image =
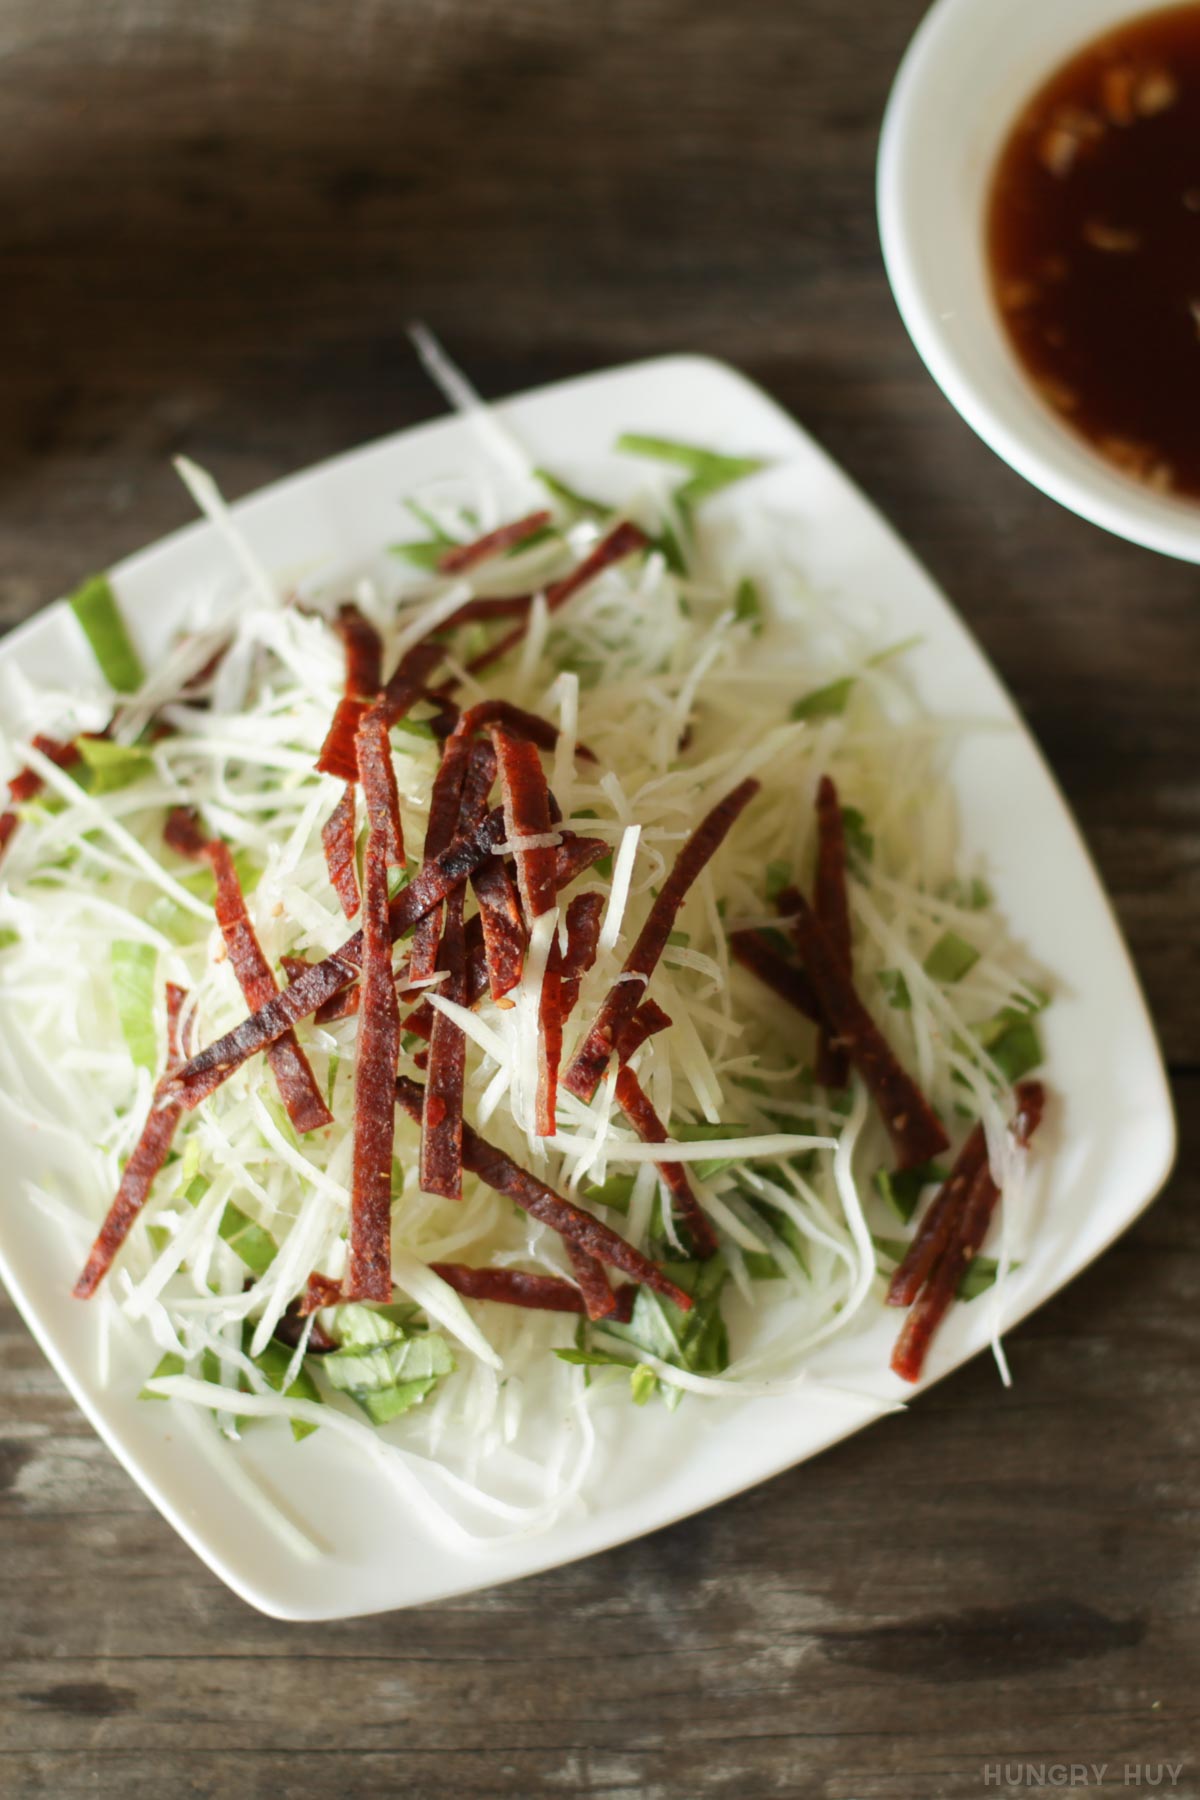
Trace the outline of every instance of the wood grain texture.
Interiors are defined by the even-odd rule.
[[[624,1800],[962,1800],[984,1794],[988,1763],[1107,1761],[1114,1793],[1127,1763],[1185,1762],[1175,1793],[1200,1794],[1200,1405],[1194,1373],[1200,1336],[1200,724],[1200,594],[1195,573],[1109,539],[1034,493],[969,435],[926,378],[895,314],[878,256],[872,166],[885,91],[922,0],[608,0],[206,0],[5,0],[0,19],[0,623],[13,623],[78,579],[189,516],[166,459],[186,450],[232,493],[439,409],[403,337],[408,318],[426,316],[490,395],[662,350],[704,350],[738,363],[802,419],[888,513],[953,596],[1018,696],[1080,818],[1130,937],[1175,1071],[1184,1151],[1170,1192],[1105,1260],[1013,1336],[1011,1396],[981,1360],[896,1417],[806,1467],[681,1526],[572,1568],[424,1611],[307,1631],[259,1619],[205,1572],[92,1437],[10,1309],[0,1310],[0,1790],[7,1795],[404,1796]]]

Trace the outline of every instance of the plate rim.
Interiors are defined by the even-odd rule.
[[[1085,1261],[1006,1312],[1006,1335],[1078,1277],[1145,1213],[1169,1181],[1178,1151],[1178,1129],[1169,1077],[1154,1022],[1114,905],[1056,777],[1000,674],[945,591],[876,503],[790,413],[758,383],[718,357],[682,352],[640,359],[548,383],[492,402],[496,410],[580,394],[624,378],[690,370],[731,383],[788,429],[823,470],[851,492],[886,537],[890,554],[903,560],[937,597],[946,625],[958,633],[991,680],[1036,761],[1043,782],[1055,799],[1057,831],[1065,828],[1101,902],[1112,936],[1119,945],[1147,1047],[1154,1052],[1155,1122],[1163,1129],[1161,1152],[1134,1207],[1127,1207]],[[849,1418],[815,1448],[784,1456],[770,1469],[642,1523],[620,1528],[589,1547],[556,1551],[554,1529],[531,1541],[535,1551],[528,1565],[515,1570],[489,1571],[485,1552],[474,1565],[459,1563],[461,1578],[417,1599],[383,1597],[378,1607],[327,1608],[293,1603],[246,1578],[167,1495],[75,1373],[53,1330],[43,1330],[0,1237],[0,1272],[18,1313],[86,1419],[138,1487],[202,1562],[239,1597],[269,1617],[296,1623],[359,1617],[416,1606],[520,1579],[627,1544],[729,1500],[844,1441],[883,1414],[883,1406],[863,1419]],[[464,422],[451,412],[382,435],[285,474],[230,503],[234,517],[394,445],[409,447]],[[213,537],[215,526],[202,517],[187,523],[114,563],[108,572],[116,585],[162,551]],[[68,603],[61,599],[47,604],[0,639],[0,663],[19,653],[23,643]],[[965,1351],[916,1385],[913,1400],[981,1353],[982,1345]]]

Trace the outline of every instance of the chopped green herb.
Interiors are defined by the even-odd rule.
[[[253,1361],[271,1387],[282,1393],[292,1353],[282,1344],[272,1340]],[[300,1399],[316,1404],[323,1404],[322,1396],[312,1376],[302,1363],[291,1385],[287,1387],[285,1397]],[[315,1422],[293,1418],[290,1422],[294,1440],[299,1442],[318,1429]],[[246,1326],[243,1349],[248,1354],[252,1328]],[[244,1378],[239,1385],[248,1390],[248,1383]]]
[[[84,582],[70,598],[70,606],[87,638],[100,669],[111,686],[119,693],[134,693],[142,684],[145,672],[129,638],[114,595],[106,575],[96,575]]]
[[[943,897],[951,904],[959,907],[964,910],[982,911],[992,904],[993,896],[987,884],[976,876],[967,881],[951,881],[943,890]]]
[[[166,1352],[151,1371],[150,1380],[182,1375],[187,1371],[184,1359],[176,1353]],[[146,1386],[138,1393],[141,1399],[155,1401],[166,1400],[168,1396],[160,1394]]]
[[[815,690],[793,703],[789,716],[794,721],[804,721],[820,718],[838,716],[844,713],[855,683],[855,677],[844,677]]]
[[[894,969],[880,969],[877,977],[890,1005],[899,1010],[910,1011],[912,1006],[911,995],[903,973]]]
[[[1010,1083],[1015,1083],[1042,1063],[1044,1055],[1039,1035],[1030,1017],[1021,1017],[1006,1025],[1004,1029],[986,1045],[989,1056]]]
[[[582,494],[557,477],[541,468],[533,470],[535,477],[564,508],[571,515],[599,520],[609,515],[614,510],[610,506]]]
[[[782,892],[791,884],[793,872],[790,863],[780,860],[772,860],[767,863],[765,889],[766,897],[769,902],[777,901]]]
[[[998,1275],[999,1264],[996,1259],[984,1256],[976,1256],[964,1271],[957,1290],[957,1297],[966,1303],[978,1297],[994,1285]],[[1011,1272],[1019,1268],[1021,1264],[1013,1262],[1009,1266]]]
[[[20,941],[19,934],[11,928],[0,928],[0,950],[10,947]]]
[[[745,578],[739,583],[735,596],[734,608],[736,621],[750,623],[754,635],[761,634],[763,608],[760,594],[757,584],[749,578]]]
[[[677,575],[685,575],[687,571],[686,559],[678,535],[670,524],[664,522],[657,537],[652,537],[650,541],[651,549],[659,552],[663,557],[669,569]],[[679,596],[680,611],[687,617],[690,612],[690,608],[683,596]]]
[[[153,758],[144,748],[113,743],[107,739],[82,736],[75,741],[89,776],[88,791],[95,795],[116,791],[136,782],[154,771]]]
[[[408,510],[429,535],[423,540],[396,543],[389,546],[389,551],[417,567],[431,571],[435,570],[444,552],[460,541],[448,534],[429,511],[409,498],[405,503]]]
[[[949,1171],[934,1162],[904,1171],[878,1170],[873,1179],[874,1189],[905,1224],[913,1217],[924,1189],[931,1184],[945,1182]]]
[[[585,1196],[589,1204],[601,1204],[623,1212],[627,1211],[631,1202],[636,1177],[621,1175],[608,1176],[604,1184],[586,1184],[585,1189]]]
[[[909,1246],[908,1240],[872,1235],[872,1240],[878,1257],[894,1265],[898,1265],[907,1253]]]
[[[718,1123],[684,1123],[672,1123],[671,1130],[676,1140],[682,1143],[701,1142],[726,1139],[744,1134],[743,1126]],[[724,1158],[699,1161],[689,1165],[690,1169],[700,1181],[707,1180],[730,1167],[735,1159]]]
[[[613,855],[610,853],[598,859],[593,866],[598,874],[607,879],[611,879],[613,871]],[[600,815],[594,809],[588,808],[577,809],[575,819],[594,820],[599,819]]]
[[[719,1375],[729,1364],[728,1336],[720,1310],[720,1296],[729,1272],[720,1254],[705,1262],[666,1262],[662,1266],[671,1279],[693,1297],[693,1309],[685,1315],[670,1301],[643,1287],[638,1291],[629,1325],[603,1322],[604,1333],[696,1374]],[[670,1406],[677,1405],[682,1392],[671,1384],[668,1377],[661,1377],[663,1400]]]
[[[359,1348],[345,1348],[322,1357],[322,1371],[335,1389],[348,1393],[377,1425],[389,1422],[423,1400],[441,1377],[454,1371],[456,1364],[445,1339],[434,1332],[408,1337],[393,1337],[391,1341]]]
[[[653,1396],[658,1384],[657,1373],[648,1365],[640,1364],[633,1369],[630,1378],[631,1399],[635,1405],[642,1406]]]
[[[167,896],[160,893],[152,899],[146,909],[146,922],[178,944],[184,945],[194,943],[205,929],[203,922],[186,912]]]
[[[412,1327],[420,1310],[413,1302],[395,1302],[373,1305],[356,1302],[346,1302],[328,1310],[331,1333],[343,1349],[369,1348],[389,1344]]]
[[[248,896],[256,888],[264,868],[249,851],[244,848],[234,852],[233,862],[243,893]],[[212,901],[215,896],[215,882],[211,869],[205,865],[189,871],[176,873],[175,877],[182,885],[199,898]]]
[[[637,1368],[637,1363],[627,1355],[614,1355],[608,1350],[579,1350],[558,1350],[554,1353],[561,1363],[569,1363],[576,1368]]]
[[[845,805],[842,809],[842,821],[847,850],[852,863],[868,864],[873,860],[875,844],[874,836],[867,828],[864,814],[857,808]]]
[[[879,667],[921,645],[925,641],[920,634],[914,634],[880,650],[867,659],[867,667]]]
[[[807,1247],[803,1234],[792,1218],[786,1213],[753,1196],[742,1195],[763,1223],[786,1247],[804,1272],[808,1272]],[[747,1273],[755,1280],[783,1279],[789,1272],[771,1251],[749,1251],[743,1253]]]
[[[664,438],[626,432],[617,439],[617,451],[671,463],[687,471],[689,478],[677,492],[676,498],[685,508],[699,503],[710,495],[731,484],[759,472],[766,465],[762,458],[727,456],[710,450]]]
[[[403,717],[395,722],[391,729],[393,738],[397,735],[410,738],[416,738],[426,741],[436,741],[435,734],[432,725],[428,720]],[[402,744],[395,747],[403,750],[406,747]]]
[[[158,1050],[154,1019],[154,987],[157,953],[153,946],[118,939],[111,946],[111,976],[113,993],[122,1032],[135,1065],[154,1072],[158,1062]]]
[[[924,969],[933,979],[948,985],[956,983],[965,977],[979,960],[980,952],[971,944],[954,931],[947,931],[934,944],[924,961]]]
[[[184,1190],[200,1175],[201,1147],[199,1136],[191,1135],[186,1140],[182,1156],[180,1160],[179,1177],[180,1188]]]
[[[233,1201],[228,1201],[225,1207],[219,1227],[219,1235],[237,1254],[253,1273],[260,1276],[269,1268],[277,1252],[277,1245],[269,1233],[236,1205]]]
[[[672,947],[685,948],[690,945],[690,933],[675,928],[668,933],[667,944]]]

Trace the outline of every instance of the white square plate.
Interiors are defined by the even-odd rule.
[[[1016,1322],[1080,1271],[1132,1222],[1165,1182],[1174,1154],[1174,1118],[1154,1033],[1120,933],[1072,819],[1011,701],[942,594],[844,475],[768,397],[726,366],[679,356],[564,383],[506,403],[500,411],[540,464],[582,477],[625,429],[668,435],[773,459],[770,500],[796,516],[813,582],[875,606],[885,636],[923,638],[909,665],[929,709],[1000,725],[964,738],[953,765],[968,852],[980,852],[1014,932],[1056,977],[1056,999],[1045,1020],[1046,1061],[1057,1104],[1041,1163],[1047,1200],[1032,1252],[1006,1289],[1006,1325]],[[36,1143],[7,1128],[0,1149],[9,1172],[0,1218],[0,1271],[32,1331],[87,1417],[156,1506],[214,1571],[251,1604],[274,1616],[305,1621],[397,1608],[514,1578],[612,1546],[727,1498],[841,1439],[911,1392],[887,1372],[896,1314],[824,1350],[813,1372],[861,1395],[802,1389],[783,1400],[689,1401],[676,1412],[629,1409],[621,1424],[622,1455],[592,1502],[543,1535],[461,1552],[436,1539],[377,1465],[330,1431],[294,1445],[285,1423],[270,1421],[229,1447],[202,1415],[136,1399],[149,1351],[131,1331],[115,1337],[109,1382],[99,1382],[96,1311],[71,1299],[75,1251],[47,1217],[22,1202],[23,1180],[36,1172]],[[483,453],[472,429],[456,417],[406,432],[281,482],[236,507],[238,521],[269,568],[361,562],[400,532],[399,498],[435,475],[483,471]],[[113,570],[113,583],[144,654],[151,660],[168,644],[188,596],[226,574],[228,549],[209,524],[195,524]],[[64,669],[94,680],[75,621],[60,604],[11,634],[0,649],[35,677],[63,685]],[[988,1343],[987,1303],[954,1308],[931,1353],[926,1386]],[[322,1553],[308,1554],[268,1523],[261,1494],[276,1495]]]

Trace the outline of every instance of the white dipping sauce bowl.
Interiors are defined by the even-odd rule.
[[[1066,60],[1110,29],[1162,8],[1163,0],[1139,6],[1136,0],[936,0],[913,39],[895,80],[882,128],[877,181],[879,223],[887,272],[902,317],[921,357],[947,397],[981,438],[1027,480],[1069,509],[1123,538],[1186,561],[1200,562],[1200,506],[1148,489],[1117,470],[1059,420],[1038,393],[1015,355],[992,296],[984,236],[991,178],[1000,151],[1023,105]]]

